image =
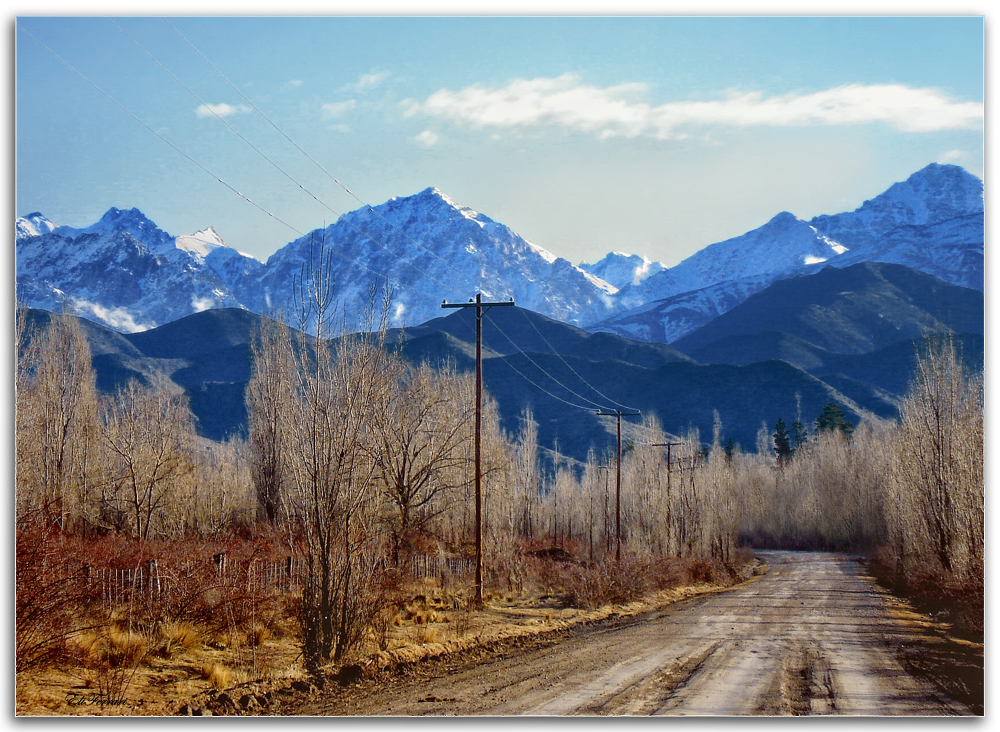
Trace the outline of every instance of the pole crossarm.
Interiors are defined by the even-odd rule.
[[[483,606],[483,565],[482,536],[483,532],[482,511],[481,429],[482,425],[482,318],[484,311],[497,306],[514,306],[513,297],[506,301],[483,302],[481,293],[477,293],[476,297],[467,303],[448,303],[446,299],[442,304],[441,308],[457,308],[476,307],[476,400],[475,423],[475,501],[476,526],[475,533],[476,557],[475,584],[475,596],[474,601],[477,606]]]
[[[481,295],[477,295],[477,298],[466,303],[451,303],[444,301],[441,306],[443,308],[462,308],[473,307],[477,308],[477,317],[481,317],[484,312],[492,307],[505,306],[515,306],[513,298],[506,301],[481,301]]]

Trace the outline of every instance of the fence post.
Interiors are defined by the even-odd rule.
[[[158,564],[156,559],[150,559],[145,563],[146,577],[144,578],[145,592],[159,598],[161,591],[158,570]]]

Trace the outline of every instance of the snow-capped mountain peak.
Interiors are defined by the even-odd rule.
[[[264,265],[226,245],[211,227],[189,236],[174,237],[159,228],[138,209],[111,209],[96,223],[83,229],[53,225],[37,213],[17,220],[16,262],[18,297],[27,305],[54,310],[67,306],[80,315],[126,332],[141,330],[208,308],[241,306],[233,291],[246,289]]]
[[[30,237],[39,236],[49,233],[58,227],[39,212],[34,212],[15,220],[15,243]]]
[[[608,312],[609,287],[561,258],[521,237],[506,226],[452,199],[437,188],[428,188],[412,196],[393,198],[383,204],[344,214],[334,225],[293,241],[270,257],[258,291],[248,296],[264,298],[246,303],[251,310],[279,304],[289,296],[291,279],[300,276],[318,242],[335,252],[333,279],[343,313],[362,313],[369,296],[368,287],[371,281],[393,289],[393,325],[414,325],[441,315],[439,302],[463,300],[478,291],[491,298],[514,298],[518,304],[549,316],[582,325],[591,309]]]
[[[208,256],[211,252],[226,245],[212,226],[191,235],[186,235],[178,236],[175,241],[176,248],[180,250],[189,252],[199,257],[204,258]]]
[[[578,267],[610,284],[617,290],[629,285],[637,285],[652,275],[667,269],[659,262],[654,262],[643,256],[621,252],[613,251],[594,264],[581,263]]]
[[[67,304],[80,314],[123,330],[151,327],[210,307],[243,307],[265,315],[288,304],[293,283],[318,247],[328,250],[339,312],[348,320],[368,308],[372,286],[392,290],[392,325],[413,325],[441,315],[440,301],[462,301],[479,291],[492,300],[513,297],[518,305],[570,323],[658,339],[673,339],[727,310],[770,283],[829,264],[840,267],[859,261],[898,262],[962,286],[983,288],[983,182],[956,166],[930,165],[851,212],[802,220],[785,210],[751,232],[708,246],[670,269],[639,255],[613,252],[594,264],[574,265],[433,187],[342,215],[336,223],[285,245],[263,263],[228,246],[211,226],[188,236],[174,237],[161,230],[138,209],[111,209],[85,230],[56,225],[37,212],[15,220],[17,292],[24,304],[56,310]]]

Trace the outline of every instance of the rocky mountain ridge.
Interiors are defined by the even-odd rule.
[[[20,301],[29,306],[72,312],[126,333],[148,329],[206,309],[238,306],[259,314],[288,312],[294,303],[295,284],[325,268],[336,292],[337,312],[346,328],[353,327],[378,294],[391,293],[390,321],[393,326],[415,326],[441,314],[441,301],[463,301],[479,291],[488,299],[514,299],[518,305],[571,324],[634,338],[668,343],[686,335],[776,281],[817,271],[825,265],[846,266],[867,260],[903,264],[952,283],[983,290],[983,182],[957,166],[933,164],[850,212],[804,221],[785,211],[751,232],[708,246],[671,269],[637,255],[613,253],[596,263],[577,266],[520,237],[508,227],[458,203],[436,188],[343,215],[336,223],[286,244],[263,263],[225,244],[211,226],[190,236],[171,236],[136,209],[110,209],[97,224],[81,229],[55,225],[37,211],[15,221],[17,290]]]

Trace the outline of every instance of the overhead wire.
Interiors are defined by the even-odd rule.
[[[310,161],[331,180],[364,207],[405,238],[416,246],[422,249],[455,271],[461,273],[459,269],[420,242],[416,241],[384,217],[372,206],[362,199],[329,171],[285,132],[248,97],[188,39],[166,18],[161,19],[207,64],[259,115],[285,139]]]
[[[302,238],[307,235],[251,199],[175,144],[151,127],[116,99],[22,26],[18,23],[18,28],[25,32],[42,47],[101,94],[143,127],[197,167],[212,177],[236,195],[262,212],[285,226]],[[385,274],[374,270],[334,249],[329,251],[325,246],[323,251],[328,251],[344,260],[361,268],[378,278],[394,285],[420,291],[414,286],[399,282]],[[423,295],[434,296],[425,291]]]
[[[634,409],[609,397],[596,388],[573,368],[566,360],[552,345],[542,333],[528,315],[521,308],[521,313],[524,318],[532,327],[542,340],[559,359],[577,378],[605,400],[625,409]]]
[[[242,199],[249,203],[262,212],[285,226],[300,236],[305,235],[292,225],[272,213],[242,193],[147,124],[108,93],[44,43],[22,25],[17,24],[18,27],[69,69],[79,76],[96,90],[142,126],[193,164],[215,179]]]
[[[215,110],[213,106],[207,103],[182,81],[133,37],[129,34],[112,18],[107,18],[111,23],[159,67],[183,88],[229,130],[292,183],[318,203],[339,218],[341,214],[309,190],[256,146]],[[411,262],[400,257],[375,237],[363,231],[349,220],[344,221],[360,235],[384,249],[416,272],[444,286],[442,281],[421,269]],[[337,253],[342,258],[351,261],[344,255]],[[241,96],[253,105],[241,92]],[[271,125],[280,130],[272,121]]]
[[[583,396],[571,389],[542,367],[533,359],[502,330],[498,326],[497,330],[510,342],[512,346],[534,366],[540,371],[546,375],[561,387],[574,396],[599,408],[604,408],[606,406]],[[496,327],[495,321],[487,315],[484,316]]]
[[[162,18],[169,27],[207,64],[259,115],[275,130],[336,184],[368,210],[408,241],[426,251],[450,268],[455,271],[461,273],[459,269],[413,238],[383,216],[373,207],[361,198],[331,173],[311,155],[294,140],[266,114],[214,64],[178,29],[166,18]],[[601,393],[598,389],[588,382],[574,369],[565,360],[552,346],[538,330],[532,322],[528,319],[530,323],[542,339],[569,369],[579,379],[593,391],[603,397],[608,402],[621,406],[625,406]],[[594,405],[603,408],[605,405],[586,398],[574,392],[545,370],[532,361],[539,370],[569,392]],[[251,144],[220,116],[216,114],[219,119],[255,150],[257,149]],[[515,343],[498,324],[491,320],[499,332],[516,347]],[[293,182],[309,194],[306,189],[282,170],[281,172]],[[207,105],[192,92],[196,99],[215,114],[211,107]],[[436,277],[426,275],[443,285]],[[531,360],[522,350],[522,355]],[[264,156],[270,162],[277,167],[270,159]],[[388,251],[395,255],[395,253],[383,246]],[[322,203],[317,197],[313,196],[318,201]],[[163,66],[154,59],[158,65]],[[171,72],[171,77],[176,78]],[[178,83],[184,84],[177,79]],[[527,315],[522,314],[527,319]]]
[[[197,167],[214,178],[225,187],[269,217],[274,219],[302,237],[306,235],[238,190],[197,160],[154,129],[19,23],[18,27],[48,52],[134,120]],[[389,221],[345,186],[285,133],[246,96],[165,18],[165,22],[255,110],[278,132],[338,185],[380,219],[412,243],[427,251],[456,272],[460,270],[412,238]],[[240,139],[302,191],[336,215],[341,215],[296,180],[222,117],[110,17],[110,22],[158,66],[207,109]],[[537,369],[569,393],[584,401],[601,408],[605,406],[572,390],[534,360],[494,321],[490,320],[494,327]],[[430,295],[414,285],[403,283],[370,268],[334,249],[332,253],[351,264],[358,266],[376,277],[394,285]],[[443,286],[449,286],[437,278],[423,271],[394,252],[377,239],[359,228],[350,221],[345,221],[362,237],[378,245],[416,271]],[[589,407],[574,403],[554,394],[529,378],[505,358],[505,363],[523,379],[551,397],[574,408],[592,411]],[[542,339],[574,374],[596,393],[613,403],[618,403],[602,394],[574,370],[528,318],[530,323]]]

